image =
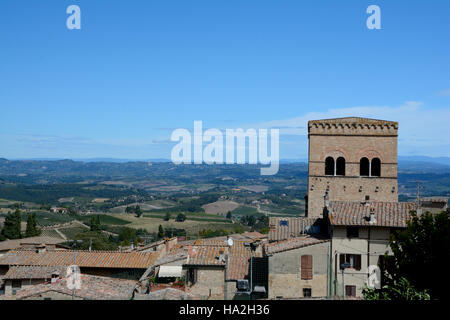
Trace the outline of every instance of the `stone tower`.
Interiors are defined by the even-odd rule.
[[[397,148],[398,122],[352,117],[342,118],[308,121],[309,152],[307,210],[307,217],[321,217],[325,201],[385,201],[398,202],[397,165]]]

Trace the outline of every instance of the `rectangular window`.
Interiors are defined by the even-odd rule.
[[[345,288],[346,296],[352,297],[356,297],[356,286],[346,285]]]
[[[288,226],[288,221],[286,220],[281,220],[280,222],[280,226]]]
[[[339,267],[341,271],[343,269],[342,266],[344,263],[348,263],[349,265],[348,269],[349,268],[352,268],[356,270],[361,270],[361,255],[357,254],[340,254],[340,258]]]
[[[188,280],[190,284],[190,285],[194,285],[197,281],[198,274],[197,273],[197,269],[191,268],[190,268],[188,272]]]
[[[312,255],[302,255],[301,258],[301,279],[304,280],[309,280],[313,279],[313,259]]]
[[[12,280],[12,294],[15,295],[17,291],[21,289],[22,285],[22,281],[20,280]]]
[[[304,288],[303,291],[303,297],[311,297],[312,295],[312,289],[310,288]]]
[[[347,238],[358,238],[359,236],[359,228],[357,227],[349,226],[346,228],[347,234]]]

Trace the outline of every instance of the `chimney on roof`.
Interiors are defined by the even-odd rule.
[[[218,258],[220,262],[225,262],[225,251],[224,249],[220,249],[219,252],[219,256],[216,258]]]
[[[370,209],[369,220],[369,224],[372,225],[376,222],[375,217],[375,209],[373,208]]]
[[[38,253],[42,253],[46,252],[46,248],[45,244],[42,244],[36,247],[36,252]]]

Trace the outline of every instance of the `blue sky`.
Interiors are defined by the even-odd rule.
[[[307,153],[306,123],[312,119],[353,115],[400,121],[399,155],[450,156],[450,141],[447,128],[450,118],[450,2],[445,0],[425,1],[373,1],[201,0],[116,1],[48,0],[35,1],[1,0],[0,8],[0,158],[80,158],[103,157],[140,159],[169,158],[173,144],[167,141],[174,128],[192,128],[194,120],[202,120],[205,128],[281,127],[280,158],[285,159],[305,158]],[[381,30],[368,30],[366,7],[376,3],[381,9]],[[81,30],[68,30],[66,8],[74,3],[81,8]]]

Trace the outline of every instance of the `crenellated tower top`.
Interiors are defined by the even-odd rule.
[[[340,118],[317,120],[308,121],[308,135],[319,135],[365,135],[372,136],[376,135],[385,136],[398,136],[398,122],[374,119],[355,117],[343,117],[345,118]]]

